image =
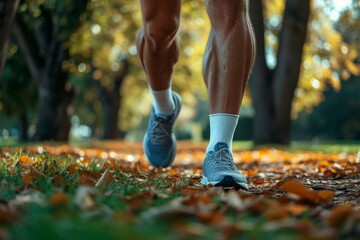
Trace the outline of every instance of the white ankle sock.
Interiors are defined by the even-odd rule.
[[[174,111],[175,107],[175,106],[172,95],[171,87],[168,88],[164,90],[159,91],[155,91],[149,86],[150,91],[154,99],[153,104],[154,109],[156,114],[168,114]]]
[[[238,122],[239,116],[239,115],[223,113],[216,113],[218,114],[213,114],[209,115],[210,121],[210,141],[208,146],[206,150],[206,153],[210,151],[214,151],[214,147],[216,143],[221,142],[226,143],[229,147],[229,148],[232,153],[232,142],[234,133]]]

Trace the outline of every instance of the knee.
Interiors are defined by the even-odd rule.
[[[169,20],[165,20],[161,18],[157,18],[157,19],[146,21],[144,25],[144,34],[145,40],[150,46],[153,52],[157,53],[169,48],[172,44],[174,40],[179,27],[179,21],[176,19]]]
[[[242,23],[247,18],[245,18],[248,14],[248,0],[207,0],[206,5],[207,9],[212,25],[214,31],[226,32],[231,31],[235,27]]]

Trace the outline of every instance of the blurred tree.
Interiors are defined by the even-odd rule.
[[[48,140],[67,140],[70,128],[69,107],[73,97],[73,92],[69,79],[69,73],[63,69],[62,65],[65,60],[69,59],[69,48],[68,41],[70,36],[79,26],[81,17],[86,17],[82,14],[86,9],[88,0],[73,1],[67,0],[60,1],[56,0],[33,0],[29,1],[21,1],[18,13],[16,17],[13,31],[15,40],[22,52],[30,72],[37,84],[38,89],[39,101],[38,120],[35,134],[32,138],[37,141]]]
[[[9,36],[12,25],[13,19],[15,15],[19,1],[17,0],[2,0],[0,3],[0,56],[0,76],[1,76],[6,57],[6,56],[8,41]]]
[[[257,58],[250,81],[253,104],[256,112],[254,122],[254,144],[289,144],[291,137],[291,116],[296,117],[297,113],[304,109],[309,111],[323,100],[323,92],[328,84],[339,91],[341,85],[338,73],[339,71],[343,79],[348,79],[351,74],[360,75],[360,67],[353,62],[358,54],[358,47],[355,42],[347,43],[343,40],[339,32],[334,29],[334,24],[329,15],[332,5],[331,1],[326,0],[314,2],[309,0],[305,1],[287,0],[288,1],[272,0],[268,1],[254,0],[251,4],[250,8],[257,41]],[[346,24],[345,21],[338,24]]]
[[[255,144],[277,143],[282,144],[288,144],[290,140],[290,130],[291,120],[290,116],[292,99],[299,77],[300,68],[302,59],[303,47],[306,38],[308,18],[310,11],[310,0],[301,1],[295,0],[287,0],[284,14],[282,27],[279,40],[279,47],[277,57],[277,63],[274,71],[270,70],[266,62],[265,37],[265,31],[263,13],[263,2],[260,0],[254,0],[250,6],[253,25],[255,30],[257,51],[257,57],[251,78],[252,99],[256,114],[254,124],[254,140]]]
[[[37,103],[36,89],[36,85],[32,78],[30,73],[18,48],[14,43],[10,43],[7,59],[3,74],[0,78],[0,113],[8,117],[17,118],[17,123],[20,134],[20,141],[28,141],[29,111],[34,109]]]
[[[360,96],[359,92],[360,86],[360,78],[352,76],[348,81],[342,83],[342,86],[340,91],[330,88],[324,92],[326,100],[315,107],[311,113],[305,111],[300,114],[299,117],[295,122],[293,129],[295,138],[301,140],[309,140],[313,139],[326,140],[360,140]],[[337,114],[333,114],[335,110]]]
[[[319,87],[324,93],[324,101],[314,108],[312,112],[306,111],[301,112],[299,118],[295,121],[294,128],[295,138],[302,140],[316,138],[323,140],[360,140],[360,95],[358,94],[360,87],[360,68],[359,70],[360,57],[359,53],[360,47],[360,26],[359,22],[360,16],[360,2],[353,0],[351,5],[338,14],[340,15],[334,26],[334,30],[329,29],[325,32],[330,32],[331,37],[327,38],[322,47],[317,54],[322,57],[322,62],[331,69],[329,71],[333,73],[333,76],[324,74],[327,78],[328,82],[332,88],[322,82]],[[323,16],[324,9],[319,9],[318,15],[318,19],[326,20],[326,16]],[[305,84],[300,83],[301,89],[308,89]],[[327,2],[327,6],[333,7],[331,2]],[[314,68],[320,69],[321,67],[314,66]],[[318,11],[316,7],[314,11]],[[331,66],[328,62],[332,62]],[[316,62],[311,64],[316,65]],[[313,77],[312,81],[315,81]]]

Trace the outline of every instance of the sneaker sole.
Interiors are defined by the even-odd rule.
[[[213,185],[217,187],[231,188],[235,188],[237,190],[241,189],[247,191],[248,191],[248,185],[245,183],[240,183],[236,182],[232,176],[226,176],[219,182],[208,182],[207,178],[204,175],[203,178],[201,180],[201,184],[205,185],[209,185],[209,184]]]

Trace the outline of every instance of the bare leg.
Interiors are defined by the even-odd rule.
[[[177,62],[179,54],[179,48],[175,36],[179,27],[179,18],[181,6],[181,0],[141,0],[142,11],[144,26],[140,32],[137,41],[137,47],[140,59],[148,78],[149,83],[152,89],[158,91],[164,90],[170,86],[170,81],[173,70],[173,65]]]
[[[255,41],[248,13],[248,0],[206,0],[206,6],[211,21],[212,27],[209,37],[204,57],[203,68],[203,74],[208,90],[209,95],[210,113],[221,113],[238,114],[239,112],[246,84],[254,61],[255,51]]]
[[[247,181],[245,177],[237,168],[233,161],[232,150],[232,140],[238,120],[238,116],[245,88],[254,59],[255,46],[253,34],[248,14],[248,0],[206,0],[206,5],[212,26],[204,57],[203,68],[204,79],[208,89],[210,109],[210,140],[206,152],[206,156],[203,165],[203,177],[201,181],[202,184],[211,184],[216,186],[229,187],[248,189]]]
[[[156,167],[167,167],[172,164],[176,153],[176,139],[173,130],[173,125],[181,110],[181,100],[180,96],[171,91],[171,77],[173,70],[173,65],[177,62],[179,55],[179,48],[175,37],[179,27],[179,18],[181,6],[181,0],[140,0],[141,3],[144,26],[139,35],[137,41],[137,45],[138,53],[149,82],[151,92],[154,98],[153,105],[149,120],[148,127],[143,140],[144,152],[151,164]]]

